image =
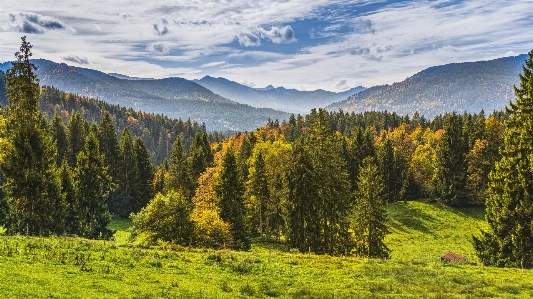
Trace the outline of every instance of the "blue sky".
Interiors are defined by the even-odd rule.
[[[526,53],[533,48],[533,0],[497,1],[476,0],[464,1],[386,1],[264,0],[260,1],[234,0],[203,1],[197,0],[157,1],[100,1],[21,1],[3,0],[0,6],[0,61],[10,61],[20,45],[20,37],[25,34],[34,46],[34,57],[130,76],[159,78],[175,76],[193,79],[205,76],[224,77],[250,86],[263,87],[269,84],[305,90],[324,89],[338,92],[359,85],[370,86],[400,81],[427,67],[455,62],[484,60]]]

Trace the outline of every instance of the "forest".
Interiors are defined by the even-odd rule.
[[[62,92],[52,87],[40,87],[31,62],[31,45],[23,38],[21,50],[5,77],[8,104],[0,113],[0,164],[1,168],[0,221],[7,235],[35,237],[71,236],[103,240],[114,240],[116,231],[109,227],[112,219],[131,218],[130,239],[140,246],[182,246],[179,248],[249,251],[255,241],[281,244],[287,251],[308,254],[389,259],[392,254],[385,237],[394,229],[389,220],[391,207],[410,206],[408,202],[422,199],[453,209],[468,207],[484,207],[487,226],[469,240],[479,260],[485,266],[533,268],[533,199],[532,195],[533,165],[533,50],[529,55],[520,78],[521,85],[515,88],[516,99],[502,112],[468,114],[446,113],[429,120],[417,113],[410,117],[388,112],[345,113],[314,109],[307,115],[291,115],[288,121],[269,120],[266,125],[253,131],[224,136],[218,132],[208,133],[202,125],[131,110]],[[214,255],[213,260],[223,263],[224,257]],[[2,250],[11,250],[8,243]]]

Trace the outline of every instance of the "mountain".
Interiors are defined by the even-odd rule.
[[[217,78],[206,76],[199,80],[193,81],[216,93],[224,97],[240,103],[263,108],[270,108],[295,113],[307,114],[313,108],[322,108],[334,102],[345,100],[350,96],[366,89],[360,86],[343,92],[336,93],[323,90],[307,91],[301,91],[294,89],[288,89],[281,87],[275,88],[270,85],[265,88],[252,88],[224,78]]]
[[[425,116],[430,118],[445,112],[457,111],[478,112],[482,109],[488,112],[503,109],[510,99],[514,99],[513,84],[519,84],[518,74],[522,71],[521,67],[528,55],[521,55],[486,61],[447,64],[440,66],[431,67],[416,74],[401,82],[390,85],[376,86],[365,90],[352,96],[346,100],[329,105],[325,108],[333,112],[339,109],[349,112],[359,112],[372,110],[381,111],[385,110],[403,115],[408,114],[412,115],[416,111]]]
[[[260,109],[237,103],[216,94],[195,82],[180,78],[176,78],[133,80],[121,78],[90,69],[76,67],[41,59],[31,60],[39,68],[36,72],[42,86],[52,86],[63,91],[97,99],[110,103],[151,113],[163,114],[171,118],[191,119],[200,123],[204,122],[208,130],[217,130],[221,131],[232,130],[239,131],[252,130],[265,124],[269,118],[283,120],[288,118],[289,114],[271,109]],[[12,65],[9,61],[0,65],[0,70],[5,71]]]

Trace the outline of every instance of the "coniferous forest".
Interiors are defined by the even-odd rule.
[[[207,132],[204,125],[141,112],[62,92],[52,87],[41,87],[30,59],[32,46],[24,37],[17,60],[5,75],[7,106],[3,107],[0,119],[0,148],[1,176],[0,221],[7,235],[35,237],[73,236],[89,239],[115,240],[116,229],[109,228],[113,219],[130,218],[130,241],[144,248],[172,244],[181,248],[248,251],[258,242],[278,244],[293,253],[390,259],[393,253],[386,239],[396,228],[389,214],[392,208],[422,200],[455,211],[465,209],[486,209],[486,225],[469,240],[479,262],[486,266],[533,268],[533,191],[530,183],[533,179],[533,50],[525,62],[513,100],[505,111],[470,113],[448,113],[429,119],[416,113],[409,117],[387,112],[346,113],[342,111],[312,110],[308,115],[291,115],[288,120],[273,120],[252,132],[229,133]],[[221,263],[221,255],[211,257]]]

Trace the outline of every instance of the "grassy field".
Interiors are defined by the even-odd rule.
[[[147,248],[129,243],[127,229],[130,223],[126,220],[114,220],[110,228],[117,230],[114,241],[93,241],[71,238],[54,238],[0,237],[0,298],[299,298],[533,298],[533,272],[529,270],[491,268],[480,265],[476,260],[471,243],[471,236],[485,226],[482,209],[453,209],[423,202],[408,202],[389,205],[391,233],[385,241],[392,250],[392,259],[380,260],[310,255],[290,252],[280,244],[255,242],[250,252],[221,251],[176,247],[168,244]],[[452,251],[467,257],[475,264],[443,264],[439,257],[448,251]]]

